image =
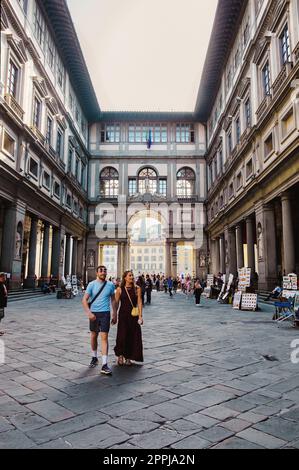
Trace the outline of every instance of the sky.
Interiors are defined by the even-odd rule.
[[[202,71],[214,20],[218,0],[67,0],[100,107],[104,111],[194,111]]]

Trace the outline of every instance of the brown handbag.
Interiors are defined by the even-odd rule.
[[[132,306],[131,315],[134,317],[138,317],[139,315],[139,307],[134,307],[134,306],[128,291],[126,287],[125,288],[126,292]]]

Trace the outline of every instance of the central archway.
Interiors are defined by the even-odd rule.
[[[160,274],[165,273],[165,255],[166,233],[166,222],[160,213],[150,210],[142,210],[132,216],[128,224],[128,237],[129,243],[130,265],[131,269],[137,274],[141,273],[148,274]]]

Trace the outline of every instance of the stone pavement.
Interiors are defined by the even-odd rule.
[[[299,448],[299,366],[291,363],[291,341],[299,338],[299,331],[286,324],[279,328],[272,321],[272,308],[264,305],[261,312],[240,312],[211,300],[203,300],[203,307],[196,308],[192,300],[179,293],[173,300],[163,293],[154,293],[152,306],[145,308],[143,333],[145,365],[120,368],[113,363],[113,377],[107,377],[87,368],[90,358],[88,323],[83,313],[79,299],[57,300],[53,297],[14,303],[9,306],[4,319],[6,363],[0,366],[0,448],[110,448],[131,449],[136,448],[155,449],[166,448],[183,449],[222,448]],[[110,338],[110,365],[114,361],[113,352],[116,330],[114,326]],[[275,356],[277,361],[267,361],[264,355]]]

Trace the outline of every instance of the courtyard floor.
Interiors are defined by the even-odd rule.
[[[299,337],[299,331],[286,324],[279,328],[272,321],[273,307],[262,304],[260,312],[240,312],[211,300],[203,300],[201,308],[196,308],[192,299],[187,299],[180,292],[173,300],[163,293],[154,293],[152,306],[145,308],[143,334],[145,362],[143,366],[119,367],[115,364],[113,352],[117,327],[110,329],[110,364],[113,370],[112,377],[100,376],[100,368],[89,370],[90,355],[88,323],[79,299],[57,301],[54,295],[40,299],[11,303],[6,311],[6,317],[1,326],[7,333],[1,338],[5,346],[5,364],[0,365],[0,448],[82,448],[159,449],[163,448],[186,449],[219,448],[299,448],[299,365],[291,362],[291,342]],[[263,356],[274,356],[273,360],[268,360]]]

